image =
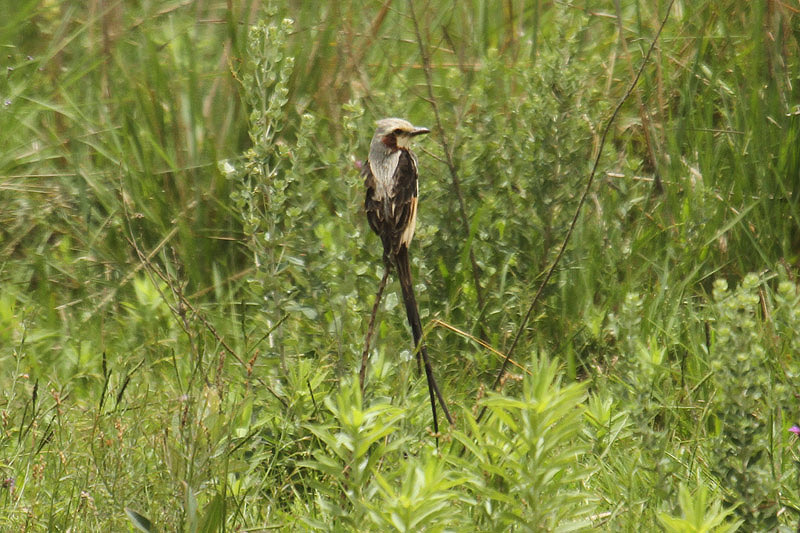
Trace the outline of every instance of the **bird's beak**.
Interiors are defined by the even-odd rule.
[[[418,135],[430,133],[430,129],[423,127],[415,127],[415,129],[411,132],[411,136],[416,136]]]

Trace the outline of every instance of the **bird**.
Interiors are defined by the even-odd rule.
[[[438,436],[438,422],[436,404],[437,398],[449,423],[453,421],[434,376],[426,348],[422,341],[422,328],[411,276],[409,249],[415,231],[418,207],[418,159],[410,149],[411,140],[418,136],[430,133],[428,128],[415,126],[407,120],[396,118],[385,118],[377,121],[375,133],[371,141],[368,159],[362,170],[366,190],[365,209],[369,225],[381,240],[383,247],[383,259],[387,277],[392,268],[396,268],[408,321],[411,329],[417,357],[417,366],[419,371],[421,354],[425,369],[433,418],[434,433]]]

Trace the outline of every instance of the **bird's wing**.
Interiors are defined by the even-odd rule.
[[[416,159],[412,153],[406,150],[398,150],[397,163],[392,174],[388,175],[387,168],[380,166],[374,170],[369,160],[364,166],[363,173],[365,180],[366,195],[365,200],[365,209],[370,227],[381,238],[386,256],[396,253],[401,244],[409,245],[413,236],[416,223],[418,184]],[[376,172],[381,173],[376,177]]]
[[[416,159],[410,151],[402,150],[393,178],[394,186],[390,200],[392,204],[391,215],[392,219],[391,224],[393,229],[392,242],[396,250],[402,244],[409,246],[415,230],[418,195],[418,177]]]
[[[366,196],[365,201],[365,209],[370,227],[377,235],[382,236],[381,228],[383,227],[382,212],[380,202],[376,200],[376,179],[371,169],[369,161],[366,161],[362,170],[362,174],[365,179]]]

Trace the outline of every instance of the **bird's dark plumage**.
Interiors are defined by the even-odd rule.
[[[399,155],[397,165],[391,179],[393,185],[389,197],[376,198],[376,179],[370,168],[369,161],[365,167],[367,193],[366,197],[365,206],[370,227],[380,237],[383,244],[384,252],[390,258],[392,254],[397,252],[401,244],[408,246],[413,235],[413,226],[416,221],[416,216],[418,189],[418,177],[415,158],[408,150],[398,149]]]

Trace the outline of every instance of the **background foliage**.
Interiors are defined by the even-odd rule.
[[[0,523],[16,531],[261,531],[266,530],[481,531],[532,530],[794,531],[799,515],[797,436],[800,333],[800,18],[790,2],[461,2],[443,5],[423,0],[371,2],[85,2],[2,0],[0,116]],[[412,257],[427,343],[457,424],[433,439],[426,390],[411,361],[411,341],[393,283],[383,304],[365,395],[354,380],[381,268],[378,240],[366,228],[359,172],[377,118],[399,115],[434,131],[416,145],[421,167],[421,212]],[[668,10],[670,15],[638,85],[623,107],[600,154],[599,172],[563,257],[514,353],[517,364],[496,391],[489,385],[567,231],[613,108],[627,90]]]

